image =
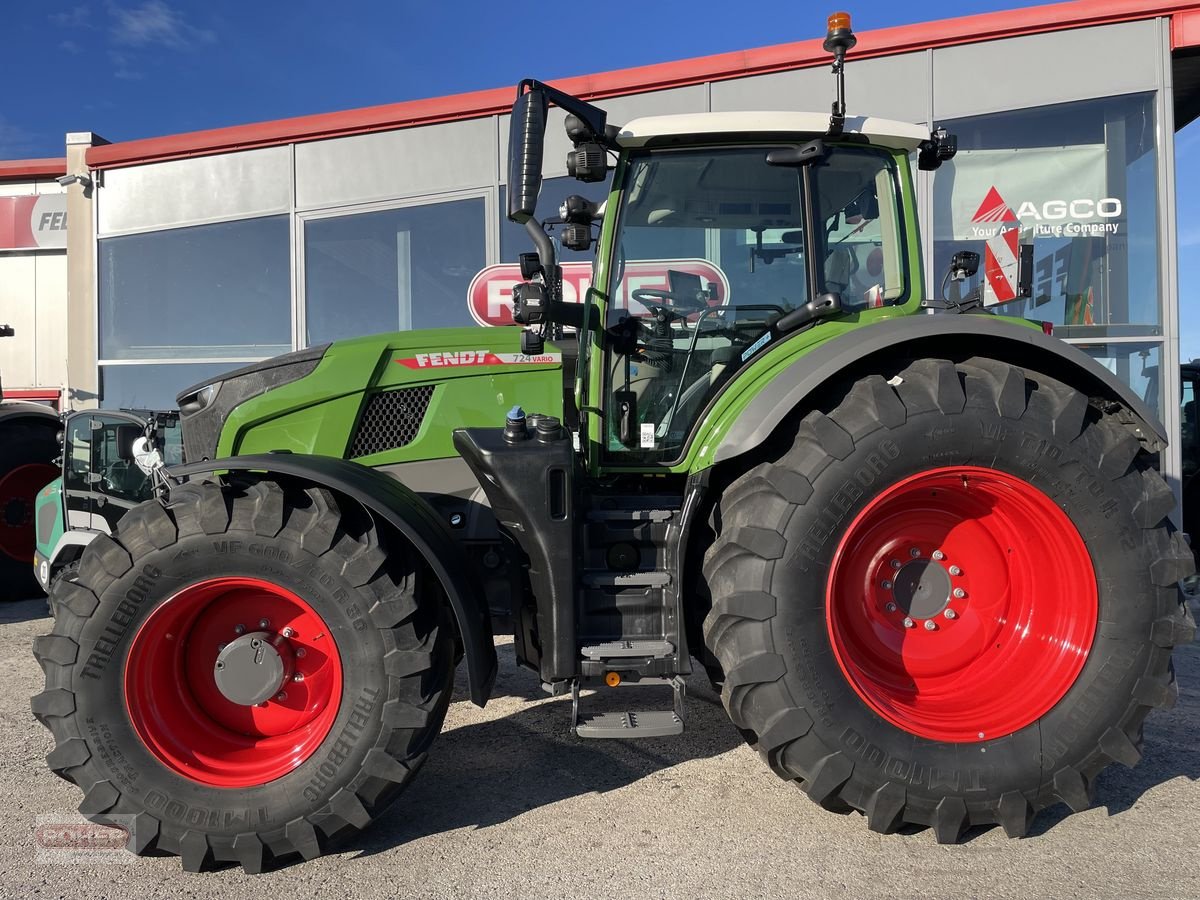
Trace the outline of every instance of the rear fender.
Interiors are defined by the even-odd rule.
[[[1104,367],[1073,346],[1037,330],[990,316],[952,315],[924,315],[891,319],[845,333],[813,348],[786,367],[752,399],[722,437],[713,458],[718,465],[754,450],[765,443],[792,411],[813,406],[825,386],[847,376],[859,376],[883,370],[885,360],[935,358],[959,361],[978,355],[999,360],[1058,379],[1090,396],[1124,405],[1134,420],[1129,424],[1141,441],[1154,451],[1168,443],[1167,433],[1157,416],[1132,389]]]
[[[170,468],[166,474],[179,479],[235,471],[257,472],[294,477],[353,499],[407,539],[428,564],[445,591],[454,613],[463,644],[472,701],[482,707],[490,695],[497,671],[497,660],[486,599],[471,574],[460,562],[464,553],[428,502],[394,478],[353,462],[331,457],[284,454],[262,454],[203,461]]]

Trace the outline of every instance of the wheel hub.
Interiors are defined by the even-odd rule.
[[[962,466],[928,470],[899,481],[870,501],[849,525],[834,556],[826,594],[828,634],[838,665],[858,696],[878,715],[911,734],[938,741],[976,742],[1008,735],[1038,720],[1070,690],[1088,657],[1098,622],[1097,584],[1089,552],[1075,525],[1055,501],[1023,479],[996,469]]]
[[[290,678],[294,660],[294,654],[287,640],[281,636],[262,631],[241,635],[219,652],[214,667],[214,679],[221,695],[231,702],[243,706],[254,706],[265,702],[278,694],[286,679]]]
[[[282,586],[258,578],[231,576],[204,580],[184,588],[156,607],[139,628],[129,647],[125,672],[125,699],[131,722],[147,749],[172,771],[199,783],[228,789],[261,785],[293,771],[316,752],[336,721],[343,688],[342,661],[329,627],[310,602]]]
[[[943,566],[931,560],[917,559],[906,564],[895,574],[893,589],[896,604],[906,615],[916,619],[929,619],[942,613],[949,605],[952,587],[949,574]]]

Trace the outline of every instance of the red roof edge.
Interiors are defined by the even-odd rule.
[[[42,159],[6,160],[0,160],[0,181],[48,180],[66,173],[66,158],[44,158]]]
[[[475,118],[507,112],[515,96],[513,87],[496,89],[97,146],[86,151],[87,166],[98,169],[183,158]],[[1157,0],[1077,0],[1036,7],[991,13],[862,32],[850,59],[862,59],[1018,36],[1187,13],[1189,18],[1200,11],[1200,3]],[[817,39],[556,80],[555,87],[590,100],[829,64],[829,55],[822,48],[822,39]]]

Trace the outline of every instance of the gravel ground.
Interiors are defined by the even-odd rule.
[[[72,813],[80,798],[75,787],[52,776],[42,761],[52,740],[29,712],[29,696],[41,689],[41,674],[30,653],[32,637],[50,630],[44,600],[0,607],[0,785],[9,797],[9,814],[0,826],[0,895],[12,897],[158,897],[321,896],[355,900],[367,897],[894,897],[1198,897],[1200,889],[1194,850],[1200,819],[1200,643],[1176,652],[1181,698],[1174,710],[1152,714],[1146,726],[1145,760],[1132,772],[1115,766],[1100,778],[1095,809],[1069,817],[1062,806],[1042,812],[1025,840],[1009,840],[996,828],[970,833],[960,846],[938,846],[929,831],[885,837],[869,833],[861,816],[826,813],[773,775],[741,741],[702,676],[689,683],[688,732],[681,738],[634,742],[577,740],[569,734],[569,698],[546,699],[532,674],[515,667],[510,638],[499,638],[500,670],[495,697],[484,711],[457,699],[423,772],[385,817],[340,853],[250,878],[236,868],[197,876],[183,873],[174,857],[46,863],[35,849],[34,824]],[[456,697],[467,696],[461,674]]]

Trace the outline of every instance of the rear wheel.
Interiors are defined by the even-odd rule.
[[[26,599],[42,595],[32,567],[35,542],[34,503],[37,493],[58,475],[58,469],[50,463],[59,453],[54,438],[56,425],[19,421],[0,424],[0,600],[5,601]]]
[[[853,384],[827,410],[805,416],[790,448],[736,480],[721,498],[704,571],[715,602],[705,624],[705,640],[727,671],[722,698],[735,725],[748,734],[774,770],[829,808],[861,810],[873,830],[886,832],[907,824],[932,826],[939,841],[955,841],[968,826],[998,823],[1012,836],[1024,834],[1035,811],[1061,800],[1077,811],[1089,807],[1094,776],[1113,761],[1132,766],[1141,757],[1141,725],[1149,708],[1175,702],[1170,648],[1193,637],[1194,626],[1175,586],[1193,567],[1188,547],[1166,520],[1174,498],[1131,430],[1058,381],[991,360],[972,359],[960,364],[931,360],[911,363],[890,380],[872,375]]]
[[[33,699],[33,710],[57,740],[48,761],[54,771],[83,788],[82,812],[93,820],[127,828],[130,850],[175,852],[189,871],[229,860],[256,872],[273,858],[320,855],[331,841],[366,826],[415,774],[440,727],[450,699],[454,640],[438,584],[406,547],[386,545],[365,512],[343,507],[325,490],[259,482],[234,486],[190,485],[172,490],[170,503],[147,502],[126,515],[116,536],[96,538],[85,550],[76,579],[56,582],[51,591],[58,612],[53,633],[37,640],[34,653],[46,673],[46,690]]]

